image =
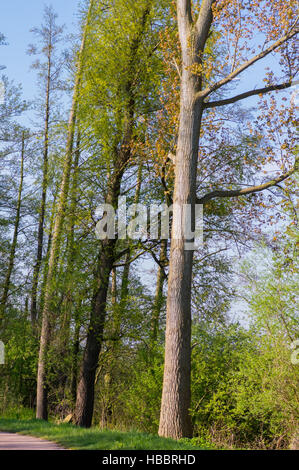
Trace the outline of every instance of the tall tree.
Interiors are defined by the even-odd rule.
[[[235,41],[235,58],[231,66],[231,72],[212,85],[206,82],[207,68],[205,61],[205,50],[209,36],[216,30],[222,28],[218,25],[227,22],[234,11],[235,1],[219,2],[212,0],[202,0],[198,14],[193,10],[191,0],[177,0],[177,19],[181,52],[180,110],[177,145],[175,159],[175,168],[173,225],[170,256],[168,292],[164,375],[159,434],[163,436],[178,438],[192,435],[191,419],[189,414],[190,402],[191,338],[191,290],[193,251],[185,249],[185,242],[189,241],[185,234],[185,225],[181,213],[183,206],[190,204],[194,214],[195,201],[203,204],[211,199],[219,197],[237,197],[266,189],[277,184],[285,179],[293,172],[294,168],[275,179],[259,186],[226,191],[219,190],[211,192],[198,199],[196,195],[196,182],[199,142],[203,113],[205,109],[233,103],[248,97],[290,87],[293,79],[293,66],[286,82],[248,91],[228,99],[207,101],[211,94],[219,90],[255,63],[280,47],[295,36],[297,22],[293,15],[295,8],[293,4],[289,6],[288,11],[280,5],[269,5],[265,2],[248,7],[251,15],[251,8],[255,17],[253,26],[263,31],[272,44],[250,58],[244,59],[241,45],[238,51],[237,34],[241,37],[246,34],[244,25],[236,30]],[[275,8],[281,9],[281,30],[276,29],[269,32],[269,25],[263,23],[266,16],[273,27],[277,15]],[[246,11],[246,6],[238,5],[242,12]],[[219,65],[209,63],[212,68]],[[228,63],[222,65],[224,71]]]
[[[45,83],[44,121],[43,142],[42,186],[41,201],[40,201],[36,257],[33,272],[30,313],[33,326],[37,319],[37,293],[39,276],[43,253],[44,227],[47,194],[48,182],[48,166],[49,144],[49,130],[51,115],[52,96],[57,84],[59,78],[61,65],[56,60],[55,55],[57,46],[62,39],[63,28],[56,24],[57,15],[51,7],[46,6],[44,9],[44,23],[41,27],[41,29],[37,28],[31,30],[37,37],[40,44],[39,48],[30,44],[29,54],[40,55],[45,56],[45,62],[41,63],[38,59],[32,66],[39,71],[39,83]]]
[[[22,196],[24,177],[24,169],[25,147],[25,130],[22,134],[21,153],[20,174],[20,178],[16,210],[16,214],[14,226],[14,231],[10,251],[7,270],[6,274],[3,288],[3,292],[0,301],[0,327],[4,319],[4,315],[5,309],[8,299],[9,292],[11,280],[11,277],[15,262],[15,257],[17,245],[19,230],[21,211]]]
[[[115,127],[110,130],[115,137],[110,145],[111,152],[108,157],[111,162],[105,202],[116,209],[120,192],[123,175],[133,156],[133,139],[138,135],[137,118],[142,109],[146,109],[155,93],[153,80],[150,76],[155,58],[153,53],[155,49],[154,38],[157,39],[155,30],[151,30],[150,23],[154,2],[150,0],[144,0],[128,8],[123,1],[117,1],[104,20],[101,38],[104,42],[101,46],[101,55],[107,43],[108,50],[112,47],[110,54],[114,54],[115,34],[119,41],[119,47],[123,47],[122,62],[114,55],[109,57],[107,64],[112,63],[112,75],[106,91],[110,108],[112,98],[116,99],[114,119]],[[94,386],[100,351],[102,346],[106,314],[106,306],[110,275],[114,264],[120,255],[117,251],[117,240],[106,238],[100,242],[95,278],[95,287],[92,302],[90,319],[77,393],[77,398],[75,412],[75,423],[81,426],[90,427],[92,423],[94,404]],[[119,24],[120,28],[115,28],[114,37],[111,39],[111,25]],[[148,101],[144,99],[145,89],[150,97]],[[118,67],[118,73],[115,80],[115,67],[117,61]],[[105,32],[108,38],[102,37]],[[109,115],[109,122],[113,121]]]

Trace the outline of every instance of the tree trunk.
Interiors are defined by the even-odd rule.
[[[125,257],[125,265],[123,271],[121,287],[120,302],[120,306],[119,310],[118,315],[120,315],[122,311],[126,308],[126,306],[129,290],[129,284],[130,268],[131,264],[130,261],[132,254],[132,248],[129,241],[128,243],[128,251]],[[140,194],[142,181],[142,172],[143,166],[141,161],[138,168],[136,188],[134,198],[134,204],[138,204],[140,198]]]
[[[111,300],[113,317],[112,318],[112,338],[111,345],[110,360],[108,360],[107,371],[103,379],[104,383],[105,395],[102,406],[101,415],[101,429],[107,429],[111,421],[112,413],[112,409],[110,392],[113,379],[113,372],[114,356],[117,344],[119,339],[120,329],[120,316],[117,310],[117,275],[116,268],[113,268],[111,275]]]
[[[47,278],[48,268],[48,264],[50,253],[52,241],[52,235],[54,226],[55,212],[56,208],[57,190],[54,195],[54,200],[53,198],[50,220],[49,233],[48,237],[47,246],[46,252],[44,260],[45,260],[43,268],[42,277],[42,283],[40,291],[40,297],[39,302],[41,312],[43,310],[44,300],[44,295]]]
[[[98,365],[99,355],[102,345],[104,327],[106,316],[106,303],[109,285],[109,280],[115,259],[115,255],[116,239],[104,239],[101,245],[96,276],[96,282],[97,286],[93,298],[91,309],[91,315],[86,344],[77,392],[77,397],[75,411],[75,423],[80,426],[85,427],[90,427],[92,423],[93,410],[94,406],[94,390],[96,370]],[[128,108],[125,112],[126,122],[124,132],[124,136],[120,151],[116,150],[117,154],[115,160],[114,173],[109,177],[107,195],[104,202],[115,208],[117,207],[122,178],[127,164],[131,155],[131,141],[134,125],[134,109],[135,103],[132,97],[128,103]],[[129,85],[127,89],[132,89]]]
[[[66,155],[64,164],[57,211],[54,226],[51,246],[48,267],[47,279],[45,284],[44,301],[42,317],[42,327],[40,341],[40,345],[37,380],[37,406],[36,415],[37,419],[43,419],[47,420],[48,416],[47,403],[47,388],[46,384],[47,364],[47,357],[50,340],[51,328],[53,321],[53,313],[51,308],[52,286],[55,273],[60,246],[62,229],[64,220],[69,187],[69,183],[72,159],[74,134],[75,128],[77,106],[83,66],[83,57],[87,34],[93,4],[93,0],[90,0],[90,4],[79,53],[72,103],[69,119],[67,136]]]
[[[157,340],[159,327],[159,323],[160,315],[163,303],[163,288],[165,279],[165,275],[163,270],[160,265],[158,268],[156,288],[155,297],[152,314],[151,323],[151,340],[154,344]],[[164,267],[166,266],[167,252],[167,240],[162,240],[161,242],[159,262]]]
[[[75,155],[73,167],[69,212],[69,217],[67,233],[68,233],[66,247],[67,266],[63,270],[66,281],[65,287],[63,289],[63,298],[62,305],[63,317],[61,323],[61,350],[62,354],[65,354],[68,348],[70,333],[70,324],[72,316],[72,310],[74,301],[72,293],[72,274],[74,270],[74,264],[76,255],[75,238],[75,229],[76,213],[75,215],[77,201],[78,185],[78,168],[80,156],[80,133],[78,130]]]
[[[213,18],[212,13],[212,5],[214,0],[203,0],[201,6],[197,21],[193,22],[190,0],[177,0],[177,9],[178,25],[182,56],[179,130],[175,166],[174,205],[169,269],[165,347],[165,362],[159,432],[160,436],[171,437],[175,439],[192,436],[192,427],[189,413],[191,394],[191,293],[193,250],[185,250],[185,242],[189,241],[184,232],[184,219],[181,215],[184,204],[191,205],[194,223],[194,212],[196,197],[196,182],[199,138],[203,108],[203,101],[197,94],[202,86],[202,76],[193,72],[194,66],[201,65],[202,56]]]
[[[74,285],[73,275],[74,271],[74,265],[76,256],[75,237],[76,208],[78,192],[78,170],[80,155],[80,133],[78,130],[77,137],[76,148],[72,174],[72,179],[69,209],[69,216],[67,232],[68,233],[66,245],[66,267],[62,267],[62,272],[61,276],[66,280],[63,290],[61,306],[62,317],[60,320],[60,326],[58,346],[58,353],[67,358],[70,352],[72,359],[72,368],[70,381],[68,368],[63,364],[61,369],[60,386],[64,388],[64,394],[65,396],[67,384],[70,384],[70,390],[75,404],[76,396],[78,357],[80,342],[79,343],[80,325],[80,316],[76,311],[76,290],[73,289]],[[71,323],[73,317],[75,324],[74,336],[70,343],[71,333]]]
[[[129,244],[127,253],[125,259],[125,264],[122,275],[122,279],[120,293],[119,306],[116,305],[116,268],[112,270],[112,277],[111,300],[113,308],[113,324],[112,335],[113,337],[111,347],[111,362],[108,366],[108,370],[104,378],[105,386],[108,396],[106,401],[103,406],[101,420],[101,425],[104,430],[110,423],[112,415],[112,409],[110,397],[110,390],[113,383],[113,369],[114,355],[116,355],[120,341],[122,312],[126,309],[128,300],[129,288],[130,262],[132,251],[130,244]],[[139,203],[142,179],[142,163],[140,163],[138,168],[137,179],[137,184],[134,197],[134,204]]]
[[[4,315],[8,297],[12,272],[14,267],[15,255],[17,244],[18,235],[20,220],[20,214],[22,198],[23,183],[24,177],[24,164],[25,142],[25,135],[23,131],[22,139],[21,160],[20,181],[18,193],[18,197],[16,211],[16,217],[15,221],[13,238],[10,253],[8,264],[8,267],[5,279],[3,291],[0,302],[0,327],[4,319]]]
[[[94,387],[96,371],[98,365],[98,361],[103,339],[103,334],[106,315],[106,303],[109,284],[109,279],[113,264],[114,258],[115,240],[107,240],[103,241],[98,261],[97,280],[97,287],[93,297],[90,322],[81,370],[80,374],[80,378],[78,386],[74,421],[77,425],[85,427],[90,427],[92,423],[93,410],[94,406]]]
[[[117,302],[117,273],[116,268],[114,268],[112,269],[111,282],[111,300],[112,306],[115,306]]]
[[[165,355],[164,378],[159,431],[159,435],[175,438],[175,439],[192,436],[192,428],[189,413],[191,395],[190,390],[191,348],[191,288],[193,251],[184,249],[186,240],[180,216],[179,210],[174,209],[173,218],[168,287]],[[199,125],[201,117],[201,108],[200,103],[193,103],[196,90],[188,71],[184,69],[182,82],[180,124],[176,157],[174,199],[174,204],[182,208],[184,204],[190,204],[194,207],[196,195],[196,174],[198,153]]]
[[[71,395],[74,403],[75,405],[77,395],[77,391],[78,369],[78,358],[80,346],[80,317],[79,315],[75,313],[75,327],[73,343],[72,354],[72,366],[71,389]]]
[[[51,72],[51,56],[52,48],[50,44],[48,58],[47,86],[46,93],[46,111],[45,120],[44,141],[43,164],[43,171],[42,194],[39,216],[38,235],[38,241],[36,259],[33,272],[33,279],[31,295],[31,307],[30,312],[32,325],[35,326],[37,318],[37,292],[40,269],[42,260],[44,231],[44,223],[45,215],[48,180],[48,160],[49,128],[50,106],[50,94]]]
[[[74,422],[78,425],[84,427],[90,427],[92,423],[92,419],[94,406],[94,391],[96,371],[103,340],[103,334],[106,316],[106,305],[110,276],[115,259],[115,255],[116,239],[107,239],[102,241],[99,252],[97,269],[95,274],[96,286],[91,307],[91,314],[86,345],[83,358],[77,392],[76,404],[74,416]],[[122,147],[126,150],[118,152],[118,156],[116,159],[114,171],[109,180],[107,195],[105,199],[105,203],[110,205],[116,209],[118,200],[122,178],[126,164],[130,156],[130,142],[132,134],[133,124],[133,105],[131,104],[126,129],[124,133],[125,136]]]

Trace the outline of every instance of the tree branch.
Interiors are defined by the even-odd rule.
[[[165,279],[169,278],[168,277],[167,273],[165,271],[165,265],[161,263],[161,262],[157,257],[152,249],[154,246],[152,248],[145,248],[151,255],[152,256],[154,260],[161,269]],[[161,242],[159,242],[155,245],[156,246]],[[141,242],[141,243],[143,246],[145,245]]]
[[[253,57],[244,63],[226,77],[213,85],[197,93],[196,99],[202,99],[218,89],[229,82],[238,75],[256,62],[263,58],[273,51],[279,47],[285,42],[290,39],[298,33],[298,29],[294,29],[298,21],[298,18],[293,26],[291,31],[275,42],[265,50]]]
[[[191,4],[191,0],[177,0],[177,18],[179,34],[182,50],[184,52],[186,52],[188,48],[188,42],[193,20],[192,19]]]
[[[195,26],[195,31],[196,35],[195,42],[195,50],[196,54],[203,52],[209,32],[213,19],[212,6],[215,0],[203,0],[201,6],[200,10]]]
[[[138,253],[133,257],[127,261],[123,263],[115,264],[113,264],[113,268],[119,267],[123,267],[131,264],[141,256],[148,251],[145,248],[144,250]]]
[[[285,89],[290,87],[294,85],[296,83],[290,82],[286,82],[286,83],[274,85],[248,91],[227,99],[220,100],[209,102],[204,102],[204,108],[213,108],[229,104],[231,104],[238,101],[255,95],[267,93],[271,91]]]
[[[177,6],[179,14],[186,26],[190,27],[191,26],[193,21],[192,18],[191,4],[191,0],[178,0],[177,2]]]
[[[299,169],[299,158],[297,157],[295,161],[295,165],[291,170],[286,173],[281,175],[277,178],[267,182],[260,185],[248,187],[242,189],[234,190],[216,190],[209,193],[200,198],[197,198],[196,203],[199,204],[204,204],[210,200],[216,198],[221,197],[219,198],[227,197],[231,198],[232,197],[238,197],[254,193],[260,192],[264,190],[277,185],[289,177]]]
[[[113,267],[123,267],[131,264],[141,256],[146,253],[149,252],[152,256],[152,249],[160,244],[160,241],[158,241],[151,246],[153,247],[146,247],[145,244],[142,243],[141,240],[138,240],[138,245],[141,245],[144,249],[133,257],[127,261],[123,263],[113,264]],[[122,253],[128,252],[128,249],[124,250],[123,249]],[[119,254],[118,256],[118,260],[120,258]]]

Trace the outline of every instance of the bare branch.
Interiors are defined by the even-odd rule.
[[[144,250],[138,253],[133,257],[127,261],[123,263],[115,264],[113,264],[113,268],[119,267],[123,267],[131,264],[140,257],[148,251],[149,250],[145,249]]]
[[[255,95],[264,94],[275,90],[279,90],[288,88],[294,85],[294,83],[292,82],[286,82],[286,83],[274,85],[248,91],[227,99],[220,100],[209,102],[204,102],[204,108],[213,108],[233,103]]]
[[[264,190],[277,185],[289,177],[294,173],[298,171],[299,167],[299,160],[297,156],[294,167],[288,172],[281,175],[277,178],[267,182],[260,185],[247,187],[242,189],[232,190],[216,190],[209,193],[200,198],[197,198],[196,203],[199,204],[204,204],[210,200],[215,198],[232,197],[238,197],[255,193],[260,192]]]
[[[133,257],[127,261],[123,263],[115,264],[113,265],[114,269],[116,267],[124,267],[124,266],[132,264],[132,263],[146,253],[150,253],[153,257],[153,254],[152,249],[159,245],[160,243],[160,241],[158,241],[151,246],[152,247],[147,246],[139,240],[138,241],[138,245],[141,245],[144,249]],[[123,250],[122,254],[123,253],[124,253],[128,250]],[[121,256],[118,256],[118,260],[120,257]],[[158,260],[157,262],[159,264],[160,264]]]
[[[260,53],[256,55],[249,60],[244,63],[226,77],[213,85],[200,92],[196,95],[196,99],[202,99],[204,98],[224,85],[228,83],[242,72],[252,65],[266,56],[279,47],[298,33],[297,29],[290,32],[275,42],[270,46],[266,49]]]

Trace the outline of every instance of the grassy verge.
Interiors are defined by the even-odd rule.
[[[84,450],[197,450],[207,448],[194,445],[189,440],[175,441],[171,439],[161,438],[157,436],[133,431],[127,432],[104,430],[104,431],[94,427],[90,429],[82,429],[70,424],[56,424],[33,419],[25,420],[0,418],[0,431],[13,432],[44,438],[57,443],[69,449]]]

